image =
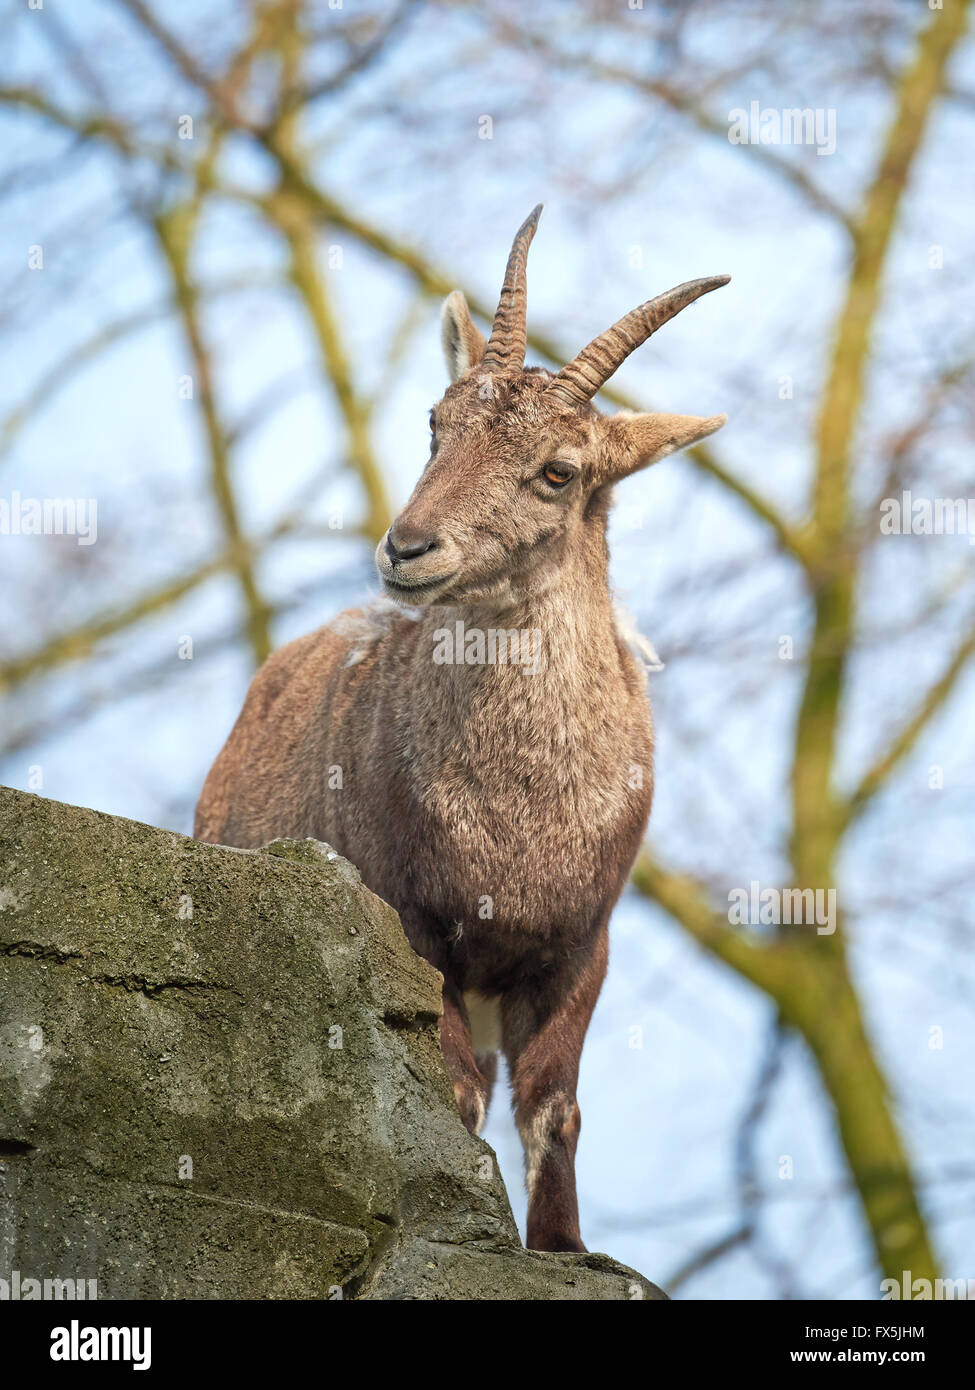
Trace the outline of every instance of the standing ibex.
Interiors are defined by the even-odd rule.
[[[526,366],[526,258],[541,208],[536,208],[515,237],[490,338],[486,344],[458,291],[443,306],[443,340],[452,383],[430,415],[431,456],[410,500],[377,548],[377,566],[391,603],[356,611],[279,650],[255,677],[242,712],[206,782],[195,820],[199,839],[255,848],[275,837],[314,837],[328,842],[357,865],[366,884],[398,910],[412,945],[444,974],[441,1042],[464,1123],[475,1133],[484,1120],[501,1046],[510,1066],[516,1118],[525,1148],[529,1197],[527,1245],[540,1250],[581,1251],[573,1161],[580,1127],[576,1090],[581,1048],[606,970],[609,916],[627,878],[647,823],[652,793],[652,729],[644,678],[617,627],[608,584],[607,520],[613,483],[716,430],[726,419],[660,414],[600,415],[590,400],[630,353],[679,310],[729,279],[722,275],[686,283],[629,313],[556,374]]]

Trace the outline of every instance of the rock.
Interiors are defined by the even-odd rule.
[[[96,812],[0,788],[0,1277],[97,1279],[98,1298],[597,1299],[664,1298],[648,1280],[601,1255],[538,1255],[522,1248],[493,1152],[460,1123],[438,1043],[441,976],[412,950],[392,909],[364,888],[353,866],[319,842],[276,842],[258,853],[218,847]]]

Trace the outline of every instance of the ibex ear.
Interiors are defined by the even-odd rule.
[[[454,290],[443,303],[441,318],[443,348],[451,382],[455,382],[473,366],[479,363],[485,352],[486,340],[472,320],[465,297],[459,290]]]
[[[622,413],[610,418],[606,442],[605,481],[616,481],[676,451],[696,443],[720,429],[726,422],[727,416],[723,414],[712,417],[702,417],[652,413],[630,414]]]

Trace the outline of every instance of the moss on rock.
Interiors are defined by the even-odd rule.
[[[6,789],[0,792],[0,1276],[17,1268],[23,1276],[97,1278],[99,1298],[327,1298],[462,1299],[661,1298],[652,1284],[602,1256],[541,1256],[522,1249],[493,1152],[460,1124],[439,1047],[440,975],[410,948],[394,911],[364,888],[353,866],[319,842],[276,842],[258,853],[205,845],[170,832]]]

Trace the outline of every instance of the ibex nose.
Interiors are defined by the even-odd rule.
[[[433,535],[398,523],[389,528],[386,539],[386,551],[390,559],[394,563],[420,556],[436,548],[438,543],[437,538]]]

